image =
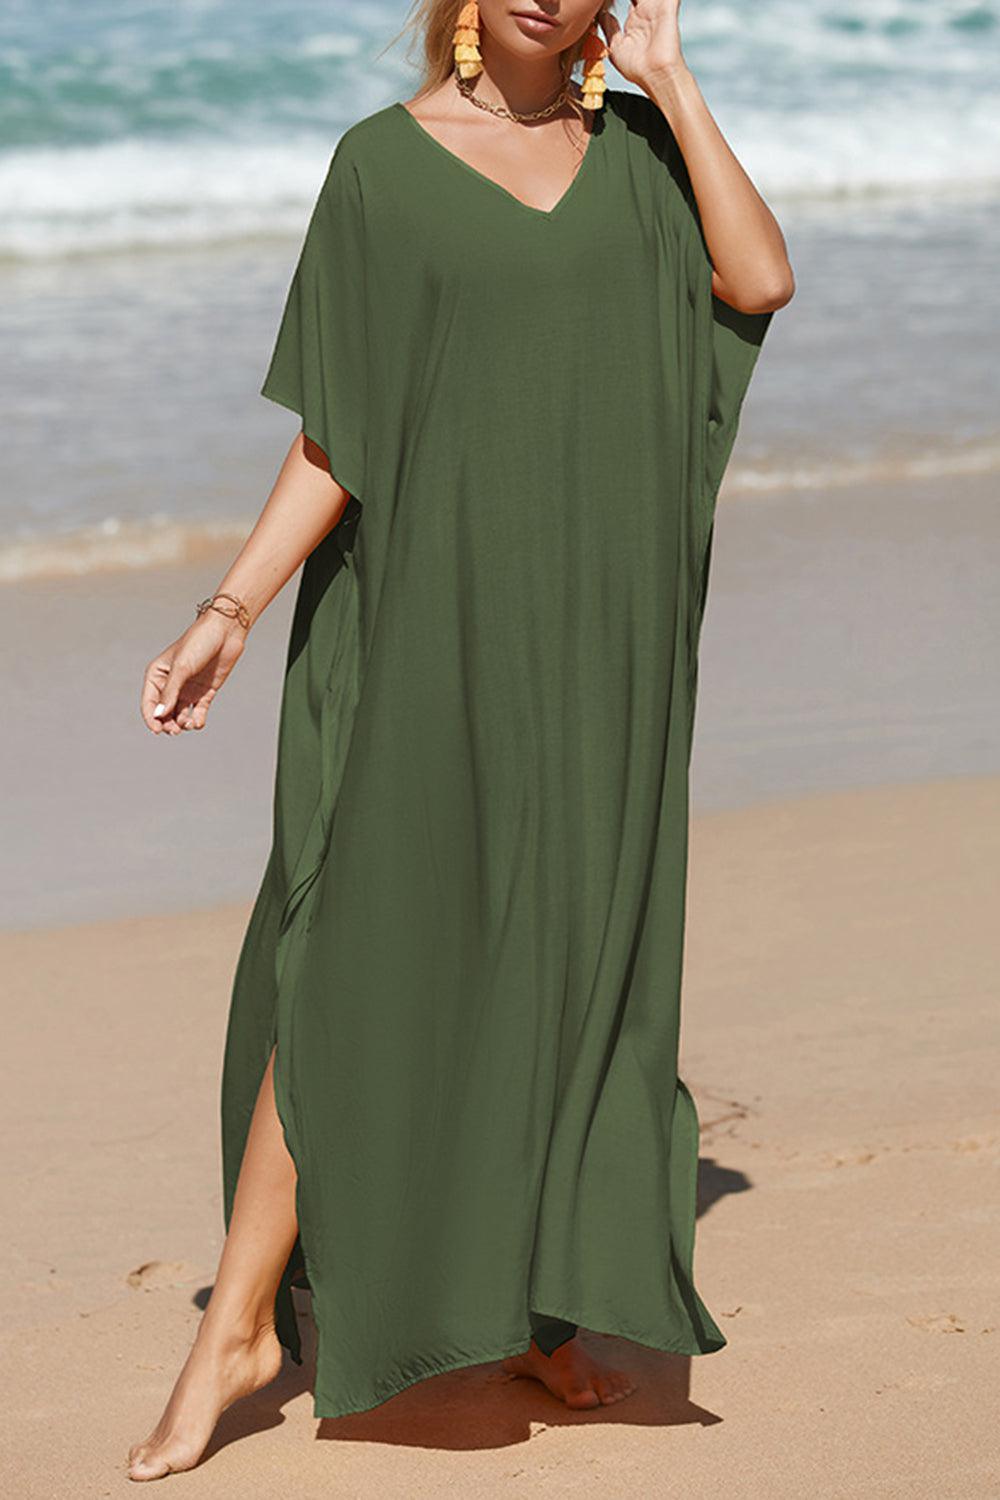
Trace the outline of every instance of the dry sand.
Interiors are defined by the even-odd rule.
[[[363,1415],[318,1423],[312,1419],[308,1362],[225,1414],[203,1464],[165,1482],[188,1496],[311,1497],[539,1496],[645,1497],[650,1495],[984,1500],[1000,1494],[995,1438],[1000,1274],[996,1002],[1000,965],[994,927],[1000,892],[1000,779],[969,779],[830,794],[698,817],[693,832],[682,1069],[701,1110],[703,1202],[695,1263],[700,1289],[731,1340],[726,1350],[690,1361],[587,1333],[640,1377],[637,1394],[607,1412],[570,1413],[533,1382],[509,1380],[495,1364],[432,1378]],[[0,959],[9,991],[6,1192],[13,1255],[3,1283],[5,1492],[21,1500],[125,1494],[125,1451],[155,1423],[194,1333],[221,1246],[218,1083],[229,986],[249,907],[240,906],[0,936]]]

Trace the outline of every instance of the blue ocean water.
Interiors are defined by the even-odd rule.
[[[145,245],[191,245],[297,230],[337,137],[349,123],[414,88],[405,36],[384,52],[407,20],[408,7],[397,0],[69,0],[6,0],[0,15],[0,257],[24,258]],[[685,53],[720,124],[765,195],[840,201],[847,207],[885,193],[978,194],[1000,190],[1000,2],[988,0],[831,0],[814,6],[791,0],[686,0],[680,18]]]
[[[197,558],[245,537],[296,423],[258,395],[301,236],[338,136],[351,123],[416,89],[418,52],[403,0],[6,0],[0,11],[0,350],[0,408],[7,419],[0,451],[0,583]],[[1000,1],[920,0],[684,0],[680,22],[685,53],[717,122],[781,221],[797,278],[797,297],[779,317],[751,392],[724,492],[747,501],[791,489],[807,504],[865,484],[872,489],[937,478],[943,495],[964,476],[1000,474],[994,334],[1000,318],[1000,214]]]

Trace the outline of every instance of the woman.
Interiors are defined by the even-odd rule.
[[[221,1090],[226,1238],[211,1299],[163,1417],[129,1458],[129,1477],[146,1480],[196,1464],[224,1407],[277,1375],[284,1348],[302,1360],[290,1286],[309,1286],[318,1339],[314,1416],[365,1410],[432,1373],[500,1358],[574,1408],[620,1401],[635,1383],[582,1347],[578,1324],[682,1354],[708,1353],[726,1343],[692,1283],[698,1117],[677,1069],[690,754],[698,646],[716,496],[761,340],[794,286],[781,231],[722,137],[680,52],[676,0],[637,0],[624,26],[585,0],[423,0],[426,79],[414,97],[358,121],[339,140],[296,267],[263,392],[303,418],[263,513],[212,602],[146,672],[141,712],[155,735],[200,730],[258,615],[304,559],[283,685],[272,849],[235,974]],[[636,90],[604,90],[603,51]]]

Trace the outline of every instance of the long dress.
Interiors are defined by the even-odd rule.
[[[297,1175],[298,1236],[275,1302],[277,1332],[294,1360],[303,1357],[290,1286],[306,1273],[317,1333],[316,1418],[367,1410],[426,1376],[527,1350],[533,1313],[691,1356],[726,1344],[692,1280],[699,1118],[677,1070],[687,854],[689,756],[715,500],[770,313],[741,314],[712,296],[710,260],[682,155],[662,112],[644,94],[609,89],[573,182],[550,212],[531,207],[442,145],[398,102],[359,120],[339,138],[295,270],[262,394],[294,411],[351,498],[341,519],[305,561],[294,610],[280,710],[272,847],[235,971],[220,1098],[226,1229],[252,1110],[273,1045],[276,1108]]]

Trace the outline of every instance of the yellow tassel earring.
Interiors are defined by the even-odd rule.
[[[480,19],[477,0],[467,0],[460,11],[452,38],[454,51],[455,69],[460,78],[471,78],[482,72],[482,62],[478,44]]]
[[[608,53],[608,48],[599,31],[596,15],[585,35],[582,54],[584,64],[581,103],[583,107],[593,109],[602,107],[604,93],[607,87],[604,71],[604,59]]]

